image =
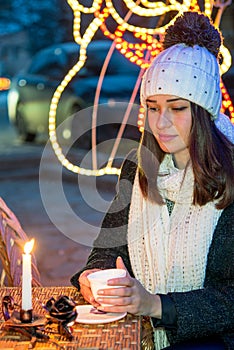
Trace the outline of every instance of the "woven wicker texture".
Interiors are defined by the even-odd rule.
[[[34,346],[35,349],[51,350],[54,349],[72,350],[87,349],[106,349],[110,350],[114,349],[123,350],[129,349],[134,350],[141,349],[140,341],[141,337],[141,321],[140,317],[135,317],[131,315],[128,315],[121,320],[105,324],[92,325],[88,325],[76,323],[72,326],[74,339],[71,343],[57,333],[57,325],[49,334],[50,338],[50,342],[44,343],[37,342]],[[42,308],[41,304],[44,303],[53,296],[55,299],[62,295],[66,295],[70,297],[78,304],[84,304],[84,300],[76,289],[72,287],[38,287],[33,289],[33,309],[35,314],[45,315],[46,311]],[[10,350],[14,349],[19,350],[25,350],[30,348],[30,342],[24,339],[21,334],[5,332],[3,330],[3,325],[4,325],[2,312],[0,312],[1,321],[0,326],[0,349]],[[20,303],[21,295],[21,288],[0,288],[0,298],[10,294],[14,299],[16,303]],[[56,333],[51,333],[55,331]]]
[[[22,264],[22,255],[24,244],[29,240],[26,234],[22,228],[17,218],[14,214],[8,207],[4,201],[0,197],[0,249],[1,273],[0,286],[21,286]],[[36,265],[35,257],[32,253],[32,282],[33,286],[40,286],[40,275]]]

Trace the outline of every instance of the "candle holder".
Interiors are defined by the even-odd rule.
[[[21,328],[19,327],[26,328],[30,328],[41,327],[47,324],[47,319],[38,315],[34,315],[33,319],[27,322],[26,317],[22,322],[20,312],[14,311],[9,319],[5,320],[4,325],[4,327],[17,328]]]
[[[3,329],[17,331],[30,339],[42,339],[50,342],[49,336],[45,334],[52,324],[57,324],[57,330],[60,335],[65,337],[69,340],[72,340],[73,336],[72,335],[71,326],[74,322],[77,316],[76,305],[73,300],[66,296],[61,296],[56,300],[52,297],[44,304],[41,306],[49,313],[44,317],[33,313],[33,310],[24,310],[17,304],[15,304],[13,298],[10,296],[5,296],[2,300],[2,310],[5,321],[3,325]],[[19,311],[15,310],[18,308]]]
[[[42,339],[47,340],[50,338],[42,332],[47,321],[46,318],[36,314],[33,314],[33,310],[26,310],[28,311],[23,310],[17,311],[16,308],[19,308],[19,305],[14,303],[13,297],[6,295],[2,300],[2,310],[5,322],[4,321],[3,328],[4,330],[15,331],[20,333],[30,339],[34,337],[37,339]]]
[[[21,309],[20,312],[20,319],[22,323],[31,323],[33,320],[33,313],[32,309],[30,310],[25,310]]]

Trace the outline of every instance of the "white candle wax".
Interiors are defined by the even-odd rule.
[[[22,274],[22,310],[23,310],[27,311],[32,309],[32,282],[31,261],[31,253],[30,255],[33,246],[34,240],[30,240],[32,241],[26,243],[24,249],[25,251],[22,257],[23,257]]]

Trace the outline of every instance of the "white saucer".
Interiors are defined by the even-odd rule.
[[[94,324],[107,323],[115,321],[120,319],[126,316],[127,313],[101,313],[101,311],[99,314],[97,309],[96,309],[91,305],[77,305],[76,308],[78,314],[76,319],[75,322],[87,324]]]

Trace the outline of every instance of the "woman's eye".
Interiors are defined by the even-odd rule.
[[[176,107],[172,108],[172,110],[177,111],[182,111],[188,108],[187,106],[182,106],[184,107]]]
[[[147,107],[148,112],[157,112],[159,109],[155,107]]]
[[[185,110],[189,107],[185,106],[180,106],[182,107],[168,107],[168,112],[180,112]],[[147,111],[152,113],[156,113],[160,112],[160,107],[152,107],[148,106],[147,109]]]

